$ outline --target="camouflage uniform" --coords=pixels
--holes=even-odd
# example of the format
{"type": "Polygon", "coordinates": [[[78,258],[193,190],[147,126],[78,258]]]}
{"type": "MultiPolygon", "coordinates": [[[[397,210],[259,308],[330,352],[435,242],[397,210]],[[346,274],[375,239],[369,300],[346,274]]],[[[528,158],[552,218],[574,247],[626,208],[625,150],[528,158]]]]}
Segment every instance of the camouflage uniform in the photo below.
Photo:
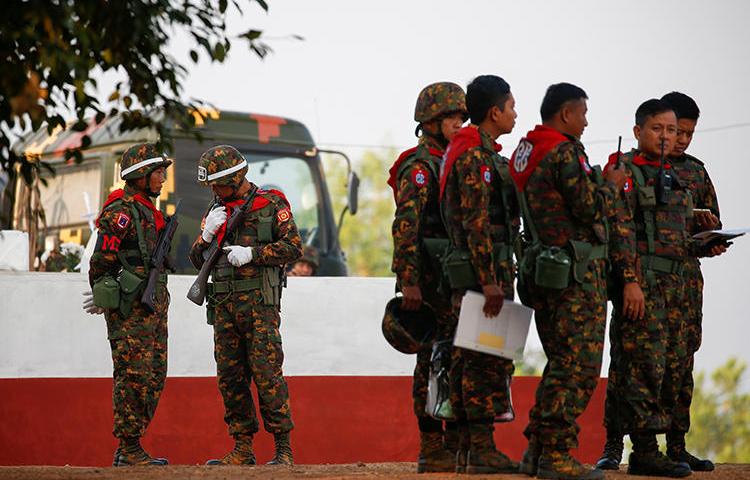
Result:
{"type": "MultiPolygon", "coordinates": [[[[534,309],[536,327],[548,360],[536,393],[536,402],[529,415],[530,421],[524,433],[538,456],[543,448],[544,456],[556,453],[564,454],[578,446],[577,435],[580,429],[576,422],[587,406],[599,379],[606,321],[606,262],[607,216],[614,207],[615,187],[601,182],[601,172],[597,172],[590,166],[582,144],[573,137],[566,136],[551,128],[539,125],[522,140],[511,160],[511,171],[520,195],[524,195],[528,212],[524,212],[526,237],[533,230],[532,240],[546,247],[559,247],[567,252],[573,264],[567,287],[561,289],[547,288],[533,284],[533,275],[519,279],[519,284],[528,285],[529,303],[534,309]]],[[[534,262],[538,252],[531,243],[521,262],[521,275],[527,275],[525,264],[534,262]]]]}
{"type": "MultiPolygon", "coordinates": [[[[257,190],[252,206],[248,209],[240,226],[223,244],[252,247],[253,254],[251,262],[239,267],[232,266],[223,253],[211,273],[213,283],[209,284],[207,299],[208,323],[214,326],[214,341],[218,380],[225,407],[225,421],[229,427],[229,434],[236,438],[250,438],[260,429],[251,393],[251,382],[255,382],[258,393],[261,414],[266,432],[277,434],[287,434],[293,427],[290,410],[288,388],[282,372],[283,354],[280,332],[280,298],[283,281],[282,274],[285,264],[296,261],[302,254],[301,240],[287,201],[282,192],[257,190]]],[[[232,154],[240,155],[232,147],[221,146],[210,149],[201,159],[201,164],[206,170],[199,172],[199,179],[210,182],[211,175],[223,170],[232,154]]],[[[204,261],[203,255],[210,245],[200,235],[190,250],[190,261],[199,269],[204,261]]],[[[231,211],[245,202],[249,196],[249,192],[240,199],[225,203],[215,200],[210,204],[208,211],[219,203],[231,211]]],[[[230,177],[222,177],[221,181],[240,185],[248,168],[244,168],[230,177]]],[[[251,184],[251,192],[257,187],[251,184]]]]}
{"type": "MultiPolygon", "coordinates": [[[[149,312],[140,301],[145,282],[133,293],[130,303],[121,297],[120,309],[105,309],[105,315],[113,363],[113,380],[114,434],[121,442],[142,437],[154,414],[165,382],[167,371],[167,314],[169,302],[165,272],[160,275],[155,294],[155,312],[149,312]]],[[[119,277],[123,271],[131,272],[144,279],[147,277],[147,261],[156,249],[159,232],[157,228],[163,221],[163,216],[146,196],[127,184],[123,190],[116,190],[111,194],[97,220],[98,237],[95,249],[90,261],[89,281],[92,286],[104,276],[119,277]],[[145,252],[139,248],[139,229],[145,243],[145,252]]],[[[121,165],[123,171],[140,161],[161,157],[153,145],[143,144],[129,148],[123,155],[121,165]]],[[[161,166],[168,166],[172,161],[164,160],[126,174],[125,179],[138,178],[161,166]]]]}
{"type": "MultiPolygon", "coordinates": [[[[511,246],[516,238],[520,224],[518,207],[507,165],[507,159],[499,155],[500,145],[484,132],[472,125],[461,130],[451,142],[441,167],[441,210],[453,249],[468,250],[471,264],[479,283],[472,289],[481,292],[481,285],[500,284],[506,299],[513,299],[514,269],[511,246]],[[450,158],[455,158],[452,165],[448,162],[450,158]]],[[[468,425],[473,450],[475,438],[486,434],[488,429],[491,435],[492,423],[512,410],[509,387],[514,369],[512,360],[461,348],[454,348],[451,372],[451,401],[459,423],[468,425]]],[[[458,317],[465,289],[453,289],[451,298],[454,316],[458,317]]],[[[456,335],[454,328],[450,336],[456,335]]],[[[494,441],[491,446],[494,451],[494,441]]]]}
{"type": "MultiPolygon", "coordinates": [[[[687,300],[689,305],[687,320],[687,337],[688,359],[683,366],[685,371],[677,403],[674,409],[671,428],[667,434],[668,447],[675,447],[684,449],[684,437],[690,426],[690,407],[693,391],[693,379],[694,355],[701,345],[703,292],[703,278],[700,267],[700,263],[697,257],[689,257],[686,262],[685,269],[683,276],[686,283],[687,300]]],[[[715,215],[720,218],[717,196],[713,184],[703,163],[699,160],[686,154],[679,157],[671,159],[673,169],[681,184],[691,192],[695,208],[709,209],[715,215]]],[[[700,231],[693,219],[688,221],[688,232],[692,235],[700,231]]]]}
{"type": "Polygon", "coordinates": [[[666,432],[669,428],[684,376],[684,363],[688,358],[685,310],[687,306],[684,285],[684,265],[690,251],[686,224],[690,206],[690,193],[673,184],[668,205],[662,205],[646,192],[638,192],[643,187],[654,187],[658,174],[658,160],[645,159],[639,151],[634,150],[622,156],[622,162],[631,175],[617,204],[611,247],[611,258],[614,267],[613,310],[610,330],[611,360],[605,407],[605,424],[609,436],[614,432],[647,435],[666,432]],[[624,283],[639,282],[646,301],[645,315],[642,320],[629,320],[622,315],[622,289],[624,283]],[[646,185],[641,185],[633,167],[634,162],[639,163],[646,185]],[[654,234],[649,236],[649,214],[653,217],[654,234]]]}

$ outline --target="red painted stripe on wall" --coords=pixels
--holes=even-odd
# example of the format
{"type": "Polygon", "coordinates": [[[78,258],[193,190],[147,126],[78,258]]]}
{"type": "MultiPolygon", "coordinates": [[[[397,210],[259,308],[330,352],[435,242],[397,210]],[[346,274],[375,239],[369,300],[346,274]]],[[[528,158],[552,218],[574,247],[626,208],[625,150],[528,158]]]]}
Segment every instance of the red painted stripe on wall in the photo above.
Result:
{"type": "MultiPolygon", "coordinates": [[[[292,439],[296,462],[305,464],[404,461],[415,461],[418,451],[418,433],[412,409],[410,377],[313,376],[288,377],[295,428],[292,439]]],[[[110,465],[116,442],[112,436],[111,378],[73,378],[47,379],[31,378],[27,379],[0,379],[0,465],[80,465],[103,466],[110,465]]],[[[167,457],[174,464],[203,464],[207,459],[223,456],[233,445],[223,421],[223,407],[216,380],[211,377],[190,378],[169,377],[156,416],[143,441],[147,450],[154,455],[167,457]]],[[[519,460],[526,445],[522,432],[526,425],[538,379],[533,377],[516,377],[513,383],[513,400],[517,417],[514,422],[497,425],[495,435],[498,448],[519,460]]],[[[602,379],[588,408],[581,418],[580,448],[575,454],[584,462],[593,463],[601,452],[605,437],[602,421],[605,385],[602,379]]],[[[273,454],[272,436],[262,431],[256,436],[255,447],[259,462],[266,462],[273,454]]]]}

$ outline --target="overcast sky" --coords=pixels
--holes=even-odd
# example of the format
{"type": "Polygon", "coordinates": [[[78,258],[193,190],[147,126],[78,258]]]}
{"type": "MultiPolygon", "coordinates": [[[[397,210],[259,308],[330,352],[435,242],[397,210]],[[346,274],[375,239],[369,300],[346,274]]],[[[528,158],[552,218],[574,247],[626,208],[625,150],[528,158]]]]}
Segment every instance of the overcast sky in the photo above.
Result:
{"type": "MultiPolygon", "coordinates": [[[[229,30],[238,33],[254,27],[265,31],[275,52],[262,62],[236,44],[225,65],[203,63],[190,68],[185,95],[206,99],[222,109],[284,115],[306,123],[319,144],[341,148],[356,157],[361,150],[351,145],[392,145],[400,149],[414,145],[413,107],[419,90],[433,81],[453,81],[465,86],[474,76],[491,73],[506,78],[516,98],[518,114],[516,131],[500,140],[508,157],[521,136],[539,121],[538,108],[547,85],[565,80],[583,87],[589,95],[589,125],[583,137],[593,164],[600,163],[616,148],[617,135],[624,135],[624,149],[633,146],[632,133],[634,110],[643,101],[676,89],[694,97],[702,110],[697,133],[689,152],[704,160],[717,188],[724,222],[727,227],[750,227],[747,196],[750,174],[745,147],[750,130],[750,2],[742,0],[513,1],[376,1],[271,0],[269,14],[248,7],[244,17],[231,18],[229,30]],[[299,42],[284,37],[300,34],[306,40],[299,42]]],[[[726,256],[704,262],[707,281],[703,347],[698,356],[697,368],[711,369],[733,354],[750,362],[748,301],[750,285],[750,238],[741,238],[726,256]]],[[[187,61],[188,42],[176,37],[171,47],[174,55],[187,61]]]]}

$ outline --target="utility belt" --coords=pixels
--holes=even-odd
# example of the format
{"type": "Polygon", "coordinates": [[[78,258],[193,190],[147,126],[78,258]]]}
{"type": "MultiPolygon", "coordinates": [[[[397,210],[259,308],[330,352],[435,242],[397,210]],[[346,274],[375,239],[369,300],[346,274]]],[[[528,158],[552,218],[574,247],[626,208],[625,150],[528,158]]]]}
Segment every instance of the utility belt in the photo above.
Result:
{"type": "MultiPolygon", "coordinates": [[[[108,274],[102,276],[95,282],[92,289],[94,304],[99,307],[107,309],[117,309],[123,316],[127,316],[131,312],[134,302],[139,301],[146,283],[147,277],[129,269],[124,268],[116,278],[108,274]]],[[[166,286],[168,279],[167,273],[160,273],[158,277],[158,283],[166,286]]]]}
{"type": "Polygon", "coordinates": [[[671,259],[664,257],[652,255],[644,255],[640,257],[642,270],[670,274],[682,275],[684,271],[686,263],[684,260],[671,259]]]}
{"type": "Polygon", "coordinates": [[[532,281],[535,286],[553,289],[563,289],[569,287],[571,275],[577,283],[587,286],[585,275],[592,260],[607,259],[608,253],[607,244],[594,244],[584,241],[570,240],[565,247],[547,246],[540,243],[530,246],[525,252],[519,266],[519,281],[523,284],[532,281]]]}
{"type": "MultiPolygon", "coordinates": [[[[471,262],[471,256],[468,249],[457,248],[449,246],[445,251],[445,255],[441,259],[441,265],[443,274],[451,289],[466,289],[478,287],[479,285],[478,277],[471,262]]],[[[513,255],[513,248],[506,243],[499,242],[493,244],[493,256],[495,261],[512,261],[513,255]]]]}
{"type": "MultiPolygon", "coordinates": [[[[207,284],[207,321],[210,326],[214,324],[216,313],[216,307],[231,300],[232,294],[258,290],[262,297],[262,305],[273,306],[280,310],[282,292],[285,282],[285,270],[279,267],[264,266],[260,268],[259,276],[237,279],[217,280],[207,284]]],[[[212,278],[222,278],[218,275],[224,267],[213,269],[212,278]]]]}

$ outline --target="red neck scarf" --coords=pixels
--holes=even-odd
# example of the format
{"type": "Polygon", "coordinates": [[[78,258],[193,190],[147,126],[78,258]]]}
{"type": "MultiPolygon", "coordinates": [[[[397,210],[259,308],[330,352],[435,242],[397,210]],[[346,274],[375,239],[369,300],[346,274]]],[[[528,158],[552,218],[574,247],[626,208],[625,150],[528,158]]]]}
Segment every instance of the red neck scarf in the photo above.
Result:
{"type": "MultiPolygon", "coordinates": [[[[401,153],[393,165],[389,170],[389,178],[387,183],[393,191],[394,196],[394,200],[396,200],[397,192],[398,172],[403,162],[417,150],[420,146],[415,146],[401,153]]],[[[439,158],[443,156],[444,151],[432,147],[428,147],[429,154],[439,158]]]]}
{"type": "MultiPolygon", "coordinates": [[[[659,160],[650,160],[641,152],[634,148],[630,153],[632,153],[632,163],[637,166],[649,166],[659,168],[661,164],[659,160]]],[[[611,168],[615,168],[618,157],[618,152],[614,152],[608,156],[608,162],[604,170],[606,172],[611,168]]],[[[665,157],[664,164],[664,169],[670,169],[671,166],[667,157],[665,157]]],[[[624,155],[620,152],[620,159],[624,155]]]]}
{"type": "MultiPolygon", "coordinates": [[[[255,211],[265,207],[271,203],[269,199],[262,194],[273,193],[282,198],[285,203],[289,206],[289,203],[285,196],[281,191],[273,189],[267,191],[265,190],[258,189],[253,199],[252,205],[250,205],[247,211],[255,211]]],[[[224,222],[216,233],[218,245],[221,245],[225,235],[228,221],[234,209],[238,208],[245,203],[246,198],[242,198],[240,199],[234,200],[221,204],[226,208],[227,220],[224,222]]]]}
{"type": "MultiPolygon", "coordinates": [[[[157,234],[165,227],[165,221],[162,212],[156,208],[148,198],[139,192],[139,193],[134,194],[132,198],[139,203],[147,207],[152,213],[154,218],[157,234]]],[[[115,189],[109,196],[103,205],[103,209],[117,200],[122,199],[125,195],[125,191],[122,189],[115,189]]],[[[97,218],[96,225],[98,228],[99,222],[99,218],[97,218]]]]}
{"type": "MultiPolygon", "coordinates": [[[[443,162],[440,172],[440,191],[439,195],[442,200],[449,175],[457,158],[470,149],[482,145],[482,138],[478,127],[474,126],[468,126],[462,128],[451,141],[444,155],[443,162]]],[[[500,144],[493,142],[493,148],[495,152],[501,151],[502,147],[500,144]]]]}
{"type": "Polygon", "coordinates": [[[512,155],[509,167],[511,175],[519,191],[523,191],[529,178],[539,163],[546,155],[560,144],[571,140],[560,132],[550,127],[543,125],[537,125],[533,130],[528,132],[512,155]],[[532,146],[530,152],[528,144],[532,146]]]}

